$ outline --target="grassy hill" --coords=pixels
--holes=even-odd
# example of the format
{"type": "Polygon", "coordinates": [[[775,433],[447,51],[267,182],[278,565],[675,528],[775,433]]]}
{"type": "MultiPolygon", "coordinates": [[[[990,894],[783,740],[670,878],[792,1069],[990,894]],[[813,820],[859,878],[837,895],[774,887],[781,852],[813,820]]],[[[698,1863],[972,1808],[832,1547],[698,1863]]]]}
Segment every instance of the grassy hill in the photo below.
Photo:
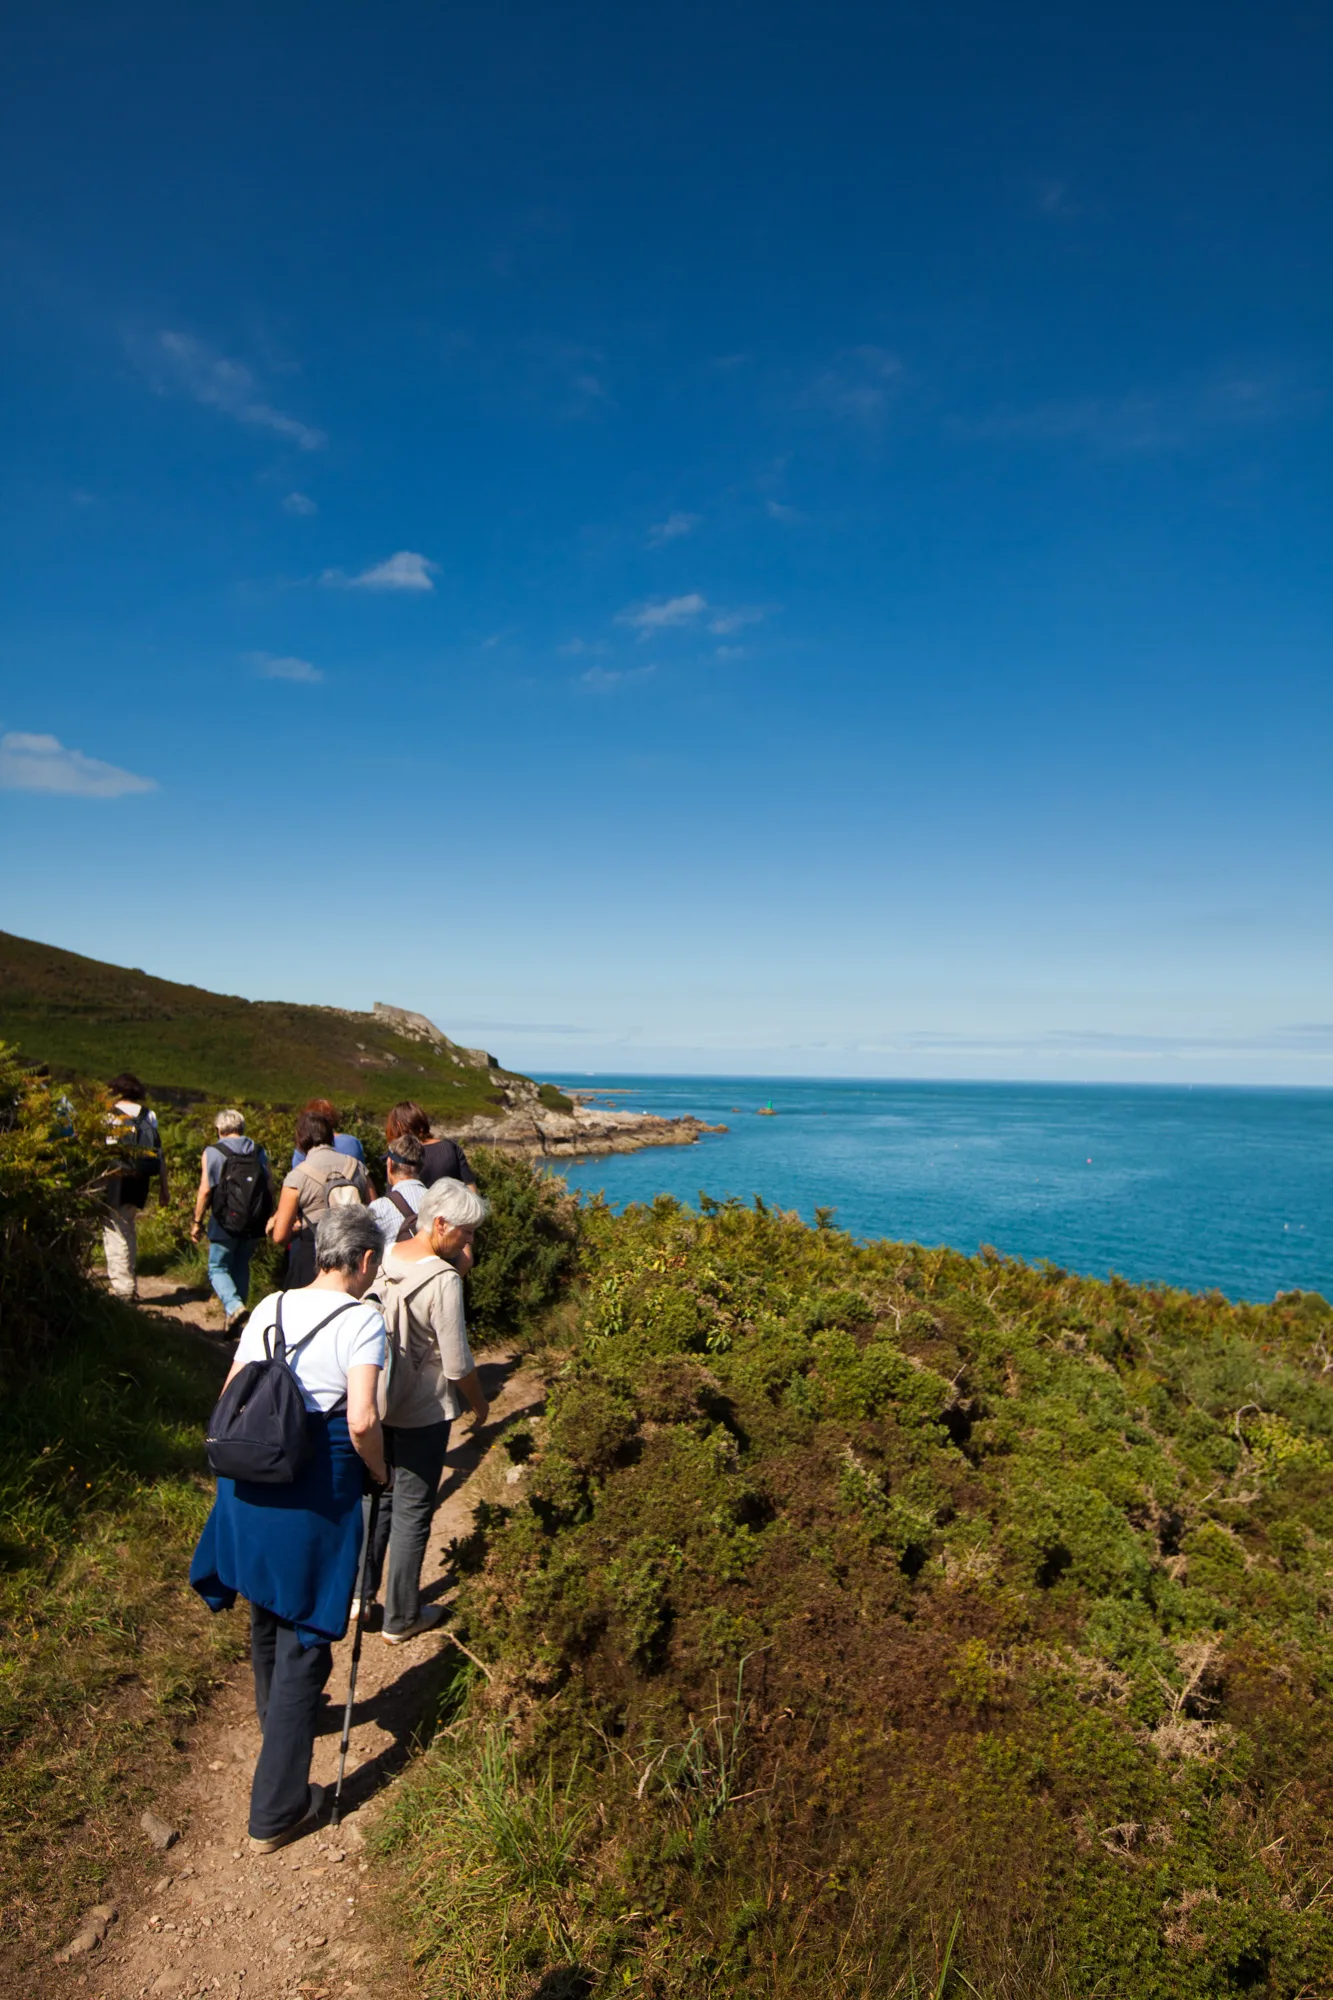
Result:
{"type": "Polygon", "coordinates": [[[184,1103],[233,1099],[289,1108],[317,1095],[374,1114],[409,1096],[437,1117],[460,1120],[494,1111],[500,1099],[489,1065],[441,1036],[434,1041],[406,1033],[377,1015],[213,993],[0,932],[0,1037],[62,1078],[105,1078],[126,1067],[139,1073],[156,1099],[184,1103]]]}

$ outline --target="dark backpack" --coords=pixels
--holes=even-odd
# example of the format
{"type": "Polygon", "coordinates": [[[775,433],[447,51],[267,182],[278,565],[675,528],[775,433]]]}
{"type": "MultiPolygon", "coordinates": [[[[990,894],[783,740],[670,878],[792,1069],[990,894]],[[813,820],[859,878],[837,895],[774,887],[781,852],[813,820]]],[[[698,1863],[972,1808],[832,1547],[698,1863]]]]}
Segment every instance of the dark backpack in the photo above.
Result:
{"type": "Polygon", "coordinates": [[[211,1207],[212,1219],[227,1233],[245,1239],[262,1237],[273,1207],[267,1171],[258,1147],[243,1155],[225,1146],[221,1148],[223,1163],[218,1182],[212,1190],[211,1207]]]}
{"type": "Polygon", "coordinates": [[[350,1300],[333,1311],[289,1351],[282,1330],[282,1301],[279,1297],[274,1328],[265,1331],[265,1359],[245,1364],[224,1390],[210,1418],[205,1442],[209,1466],[219,1477],[264,1484],[292,1484],[311,1460],[313,1450],[307,1413],[298,1381],[289,1364],[336,1317],[358,1303],[350,1300]]]}

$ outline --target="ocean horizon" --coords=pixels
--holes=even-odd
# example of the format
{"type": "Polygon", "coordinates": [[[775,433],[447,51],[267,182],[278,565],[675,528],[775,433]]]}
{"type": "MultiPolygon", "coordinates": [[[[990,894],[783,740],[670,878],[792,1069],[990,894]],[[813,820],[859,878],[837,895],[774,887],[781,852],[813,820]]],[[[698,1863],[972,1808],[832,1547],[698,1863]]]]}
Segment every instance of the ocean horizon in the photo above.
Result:
{"type": "Polygon", "coordinates": [[[604,1195],[615,1208],[664,1193],[695,1205],[701,1191],[716,1199],[763,1200],[814,1221],[816,1209],[833,1209],[835,1225],[862,1240],[881,1237],[976,1252],[983,1243],[1028,1262],[1049,1261],[1086,1276],[1220,1291],[1233,1300],[1269,1300],[1279,1291],[1301,1289],[1333,1296],[1333,1090],[1321,1087],[773,1078],[758,1076],[704,1077],[562,1072],[551,1079],[567,1090],[615,1092],[618,1106],[729,1125],[692,1146],[661,1148],[560,1164],[571,1189],[604,1195]]]}

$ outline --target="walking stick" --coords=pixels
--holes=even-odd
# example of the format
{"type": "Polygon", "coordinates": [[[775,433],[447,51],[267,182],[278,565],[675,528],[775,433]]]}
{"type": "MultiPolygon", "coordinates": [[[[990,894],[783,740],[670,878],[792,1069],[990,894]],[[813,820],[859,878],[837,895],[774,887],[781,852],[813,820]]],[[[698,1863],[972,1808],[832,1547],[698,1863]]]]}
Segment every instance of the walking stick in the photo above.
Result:
{"type": "Polygon", "coordinates": [[[374,1536],[380,1500],[380,1489],[376,1486],[371,1494],[369,1512],[358,1568],[356,1588],[357,1608],[349,1677],[349,1684],[342,1731],[337,1779],[330,1819],[330,1829],[338,1827],[346,1760],[349,1748],[356,1684],[364,1622],[364,1585],[370,1548],[374,1536]]]}

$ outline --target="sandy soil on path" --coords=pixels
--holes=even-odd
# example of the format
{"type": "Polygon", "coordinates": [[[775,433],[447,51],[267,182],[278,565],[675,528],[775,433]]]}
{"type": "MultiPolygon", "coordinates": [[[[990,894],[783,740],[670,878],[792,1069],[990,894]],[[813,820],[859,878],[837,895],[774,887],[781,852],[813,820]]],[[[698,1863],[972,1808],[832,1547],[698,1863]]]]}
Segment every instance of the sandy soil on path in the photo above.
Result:
{"type": "MultiPolygon", "coordinates": [[[[375,1909],[375,1875],[363,1856],[364,1828],[412,1752],[414,1736],[457,1664],[457,1648],[436,1634],[391,1647],[379,1635],[378,1621],[363,1639],[341,1821],[267,1857],[251,1854],[246,1833],[249,1785],[259,1738],[248,1669],[239,1667],[191,1736],[187,1775],[155,1808],[181,1836],[161,1857],[157,1879],[142,1897],[125,1896],[101,1946],[64,1967],[49,1965],[22,2000],[140,2000],[149,1995],[220,1995],[222,2000],[385,2000],[409,2000],[421,1991],[417,1978],[390,1941],[375,1909]]],[[[488,1350],[477,1357],[493,1409],[485,1432],[473,1435],[470,1417],[457,1424],[423,1575],[423,1598],[449,1607],[454,1583],[444,1555],[450,1540],[469,1531],[479,1483],[502,1483],[508,1457],[491,1458],[514,1419],[540,1410],[544,1386],[503,1350],[488,1350]]],[[[350,1636],[336,1648],[312,1778],[333,1784],[352,1649],[350,1636]]],[[[144,1305],[218,1335],[201,1297],[152,1279],[140,1282],[144,1305]]],[[[245,1619],[244,1606],[222,1616],[245,1619]]]]}

